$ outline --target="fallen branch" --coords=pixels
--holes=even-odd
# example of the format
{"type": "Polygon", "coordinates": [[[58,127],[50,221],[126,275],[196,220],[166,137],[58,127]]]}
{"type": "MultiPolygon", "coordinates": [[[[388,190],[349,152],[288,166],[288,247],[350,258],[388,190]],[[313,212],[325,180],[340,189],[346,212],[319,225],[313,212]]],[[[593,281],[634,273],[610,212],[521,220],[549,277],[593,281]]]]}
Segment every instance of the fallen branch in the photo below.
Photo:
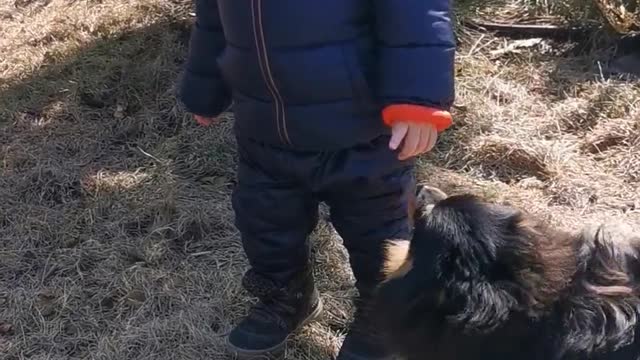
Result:
{"type": "Polygon", "coordinates": [[[487,22],[479,20],[466,19],[462,22],[465,27],[481,31],[489,31],[497,33],[501,35],[512,37],[525,37],[548,38],[565,38],[582,37],[594,32],[597,28],[593,26],[578,26],[564,25],[542,24],[511,24],[487,22]]]}

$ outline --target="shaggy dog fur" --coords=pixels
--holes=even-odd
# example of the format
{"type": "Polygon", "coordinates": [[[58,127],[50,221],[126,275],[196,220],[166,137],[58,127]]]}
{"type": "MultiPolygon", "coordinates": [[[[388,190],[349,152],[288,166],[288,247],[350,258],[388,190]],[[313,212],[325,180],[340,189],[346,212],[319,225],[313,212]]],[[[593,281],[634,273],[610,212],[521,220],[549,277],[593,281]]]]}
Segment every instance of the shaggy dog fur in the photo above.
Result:
{"type": "Polygon", "coordinates": [[[603,225],[587,229],[576,235],[552,229],[530,215],[509,206],[490,204],[470,195],[448,197],[437,189],[423,188],[419,194],[414,236],[411,242],[392,242],[387,251],[386,280],[378,290],[375,310],[390,346],[407,359],[424,360],[640,360],[640,237],[630,229],[620,225],[603,225]]]}

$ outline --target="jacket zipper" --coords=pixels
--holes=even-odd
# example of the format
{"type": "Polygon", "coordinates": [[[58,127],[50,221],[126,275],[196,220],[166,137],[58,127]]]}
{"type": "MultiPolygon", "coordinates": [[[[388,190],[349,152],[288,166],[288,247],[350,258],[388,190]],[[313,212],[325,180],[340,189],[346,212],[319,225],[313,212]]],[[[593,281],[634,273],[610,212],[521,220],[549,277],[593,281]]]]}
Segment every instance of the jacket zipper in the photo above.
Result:
{"type": "Polygon", "coordinates": [[[282,97],[275,83],[270,67],[262,20],[262,0],[252,0],[252,13],[253,27],[259,64],[265,84],[273,99],[275,104],[275,110],[276,122],[279,139],[289,145],[291,144],[286,124],[286,116],[284,104],[282,97]]]}

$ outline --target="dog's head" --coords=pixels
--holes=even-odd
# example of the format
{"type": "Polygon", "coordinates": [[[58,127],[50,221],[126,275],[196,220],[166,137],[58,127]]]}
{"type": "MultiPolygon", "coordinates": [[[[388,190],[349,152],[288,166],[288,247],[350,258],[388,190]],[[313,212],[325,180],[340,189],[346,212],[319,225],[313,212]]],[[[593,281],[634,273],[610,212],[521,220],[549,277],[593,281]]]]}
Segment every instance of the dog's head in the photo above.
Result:
{"type": "MultiPolygon", "coordinates": [[[[432,203],[419,203],[418,210],[427,210],[415,217],[415,231],[411,244],[399,242],[390,244],[387,253],[386,280],[379,289],[378,297],[384,326],[389,331],[391,343],[401,351],[416,352],[445,336],[476,338],[486,337],[508,328],[512,337],[522,330],[522,336],[553,316],[561,320],[571,335],[553,341],[555,347],[573,350],[586,346],[585,326],[598,327],[608,335],[614,327],[627,329],[636,320],[623,315],[624,321],[614,321],[614,326],[594,323],[597,319],[585,318],[596,304],[579,301],[584,307],[584,316],[580,317],[578,305],[567,299],[590,298],[604,299],[608,294],[612,296],[607,300],[621,299],[634,291],[627,273],[639,248],[625,239],[622,243],[613,244],[610,236],[577,236],[554,230],[526,213],[510,206],[490,204],[468,194],[437,199],[432,203]],[[568,308],[558,310],[558,304],[567,304],[568,308]],[[577,285],[576,277],[587,279],[577,285]],[[578,345],[578,333],[584,335],[578,345]]],[[[621,312],[625,314],[633,312],[626,306],[615,305],[617,310],[604,310],[605,321],[621,312]]]]}

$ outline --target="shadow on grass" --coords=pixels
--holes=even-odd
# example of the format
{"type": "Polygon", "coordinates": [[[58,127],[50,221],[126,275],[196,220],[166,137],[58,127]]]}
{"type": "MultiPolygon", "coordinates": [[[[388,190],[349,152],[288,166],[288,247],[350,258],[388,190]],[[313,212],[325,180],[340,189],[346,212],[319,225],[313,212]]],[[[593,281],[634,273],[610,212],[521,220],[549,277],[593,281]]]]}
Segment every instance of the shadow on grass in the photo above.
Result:
{"type": "MultiPolygon", "coordinates": [[[[240,278],[247,265],[233,220],[229,196],[235,180],[235,146],[228,116],[218,126],[205,129],[197,126],[174,101],[174,85],[185,57],[190,23],[184,19],[170,19],[150,26],[92,42],[67,53],[51,51],[41,69],[21,79],[11,80],[0,89],[0,351],[5,359],[34,358],[75,358],[132,359],[141,358],[226,359],[223,335],[247,309],[246,294],[240,289],[240,278]]],[[[308,348],[308,358],[325,358],[329,346],[313,336],[296,342],[295,355],[308,348]]],[[[334,258],[329,252],[339,251],[329,239],[315,246],[319,257],[334,258]]],[[[342,288],[329,282],[322,287],[342,295],[342,288]]],[[[329,269],[319,269],[318,274],[330,273],[329,269]]]]}
{"type": "Polygon", "coordinates": [[[173,19],[90,43],[67,53],[50,51],[42,68],[22,79],[10,80],[0,88],[0,304],[0,351],[5,359],[32,358],[84,358],[127,359],[143,358],[226,359],[217,332],[244,311],[244,297],[237,284],[245,265],[229,207],[229,188],[234,175],[234,150],[227,123],[212,131],[200,129],[176,106],[173,88],[185,56],[190,24],[187,20],[173,19]]]}

